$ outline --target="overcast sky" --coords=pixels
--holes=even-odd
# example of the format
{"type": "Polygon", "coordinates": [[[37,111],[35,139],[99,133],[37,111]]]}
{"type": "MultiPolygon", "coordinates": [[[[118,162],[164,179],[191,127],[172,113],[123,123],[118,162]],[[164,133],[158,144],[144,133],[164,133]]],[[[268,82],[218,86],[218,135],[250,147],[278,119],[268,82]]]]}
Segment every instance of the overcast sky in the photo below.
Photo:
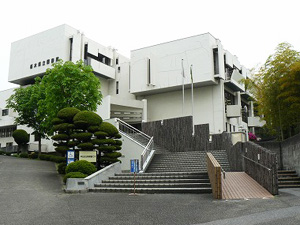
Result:
{"type": "Polygon", "coordinates": [[[273,53],[276,46],[282,42],[288,42],[293,45],[296,50],[300,51],[299,8],[300,4],[299,0],[192,0],[109,0],[53,0],[49,1],[37,0],[11,0],[1,2],[0,24],[1,28],[0,45],[0,91],[16,86],[7,82],[11,43],[18,40],[62,24],[67,24],[84,32],[87,37],[105,46],[112,46],[125,56],[130,57],[130,50],[136,49],[164,42],[209,32],[215,37],[220,39],[225,49],[238,56],[240,63],[250,69],[265,62],[268,56],[273,53]]]}

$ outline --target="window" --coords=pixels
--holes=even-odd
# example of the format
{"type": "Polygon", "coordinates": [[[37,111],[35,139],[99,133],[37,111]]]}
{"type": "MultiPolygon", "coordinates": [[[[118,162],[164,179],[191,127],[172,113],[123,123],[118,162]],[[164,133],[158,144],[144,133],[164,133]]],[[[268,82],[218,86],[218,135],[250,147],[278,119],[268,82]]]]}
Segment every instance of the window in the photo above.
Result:
{"type": "Polygon", "coordinates": [[[149,57],[147,60],[147,84],[151,84],[151,63],[149,57]]]}
{"type": "Polygon", "coordinates": [[[56,62],[60,61],[59,60],[59,57],[56,57],[56,62]]]}
{"type": "Polygon", "coordinates": [[[120,73],[120,67],[118,67],[118,73],[120,73]]]}
{"type": "Polygon", "coordinates": [[[3,109],[2,112],[2,116],[7,116],[9,112],[8,109],[3,109]]]}
{"type": "Polygon", "coordinates": [[[47,59],[47,64],[50,64],[50,59],[47,59]]]}
{"type": "Polygon", "coordinates": [[[45,62],[44,60],[42,65],[45,66],[45,62]]]}
{"type": "Polygon", "coordinates": [[[116,59],[116,65],[120,64],[119,63],[119,59],[117,57],[116,59]]]}
{"type": "Polygon", "coordinates": [[[119,81],[116,81],[116,94],[119,94],[119,81]]]}
{"type": "Polygon", "coordinates": [[[52,58],[51,61],[51,63],[54,63],[54,58],[52,58]]]}
{"type": "Polygon", "coordinates": [[[16,130],[16,126],[8,126],[6,127],[0,127],[0,137],[12,137],[13,132],[16,130]]]}
{"type": "Polygon", "coordinates": [[[35,143],[37,141],[39,141],[39,136],[36,134],[34,134],[34,139],[35,143]]]}
{"type": "Polygon", "coordinates": [[[214,74],[219,74],[219,63],[218,52],[218,48],[214,48],[213,51],[213,58],[214,70],[214,74]]]}
{"type": "Polygon", "coordinates": [[[33,64],[31,64],[30,67],[31,70],[33,68],[33,64]]]}
{"type": "Polygon", "coordinates": [[[69,55],[70,53],[69,57],[69,61],[72,61],[72,57],[73,45],[73,38],[71,38],[69,39],[70,43],[70,50],[69,55]]]}
{"type": "Polygon", "coordinates": [[[37,66],[36,62],[34,65],[34,68],[38,67],[37,66]]]}
{"type": "Polygon", "coordinates": [[[39,62],[38,64],[39,68],[41,66],[41,62],[39,62]]]}

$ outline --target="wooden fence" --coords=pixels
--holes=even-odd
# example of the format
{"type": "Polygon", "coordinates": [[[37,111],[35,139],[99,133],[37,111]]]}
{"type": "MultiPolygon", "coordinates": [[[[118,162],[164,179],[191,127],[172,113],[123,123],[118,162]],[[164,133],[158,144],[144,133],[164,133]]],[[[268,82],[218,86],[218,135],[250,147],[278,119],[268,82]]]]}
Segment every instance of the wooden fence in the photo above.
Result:
{"type": "Polygon", "coordinates": [[[221,167],[220,165],[211,153],[207,153],[207,169],[211,185],[214,198],[218,199],[222,199],[222,182],[221,171],[221,167]]]}

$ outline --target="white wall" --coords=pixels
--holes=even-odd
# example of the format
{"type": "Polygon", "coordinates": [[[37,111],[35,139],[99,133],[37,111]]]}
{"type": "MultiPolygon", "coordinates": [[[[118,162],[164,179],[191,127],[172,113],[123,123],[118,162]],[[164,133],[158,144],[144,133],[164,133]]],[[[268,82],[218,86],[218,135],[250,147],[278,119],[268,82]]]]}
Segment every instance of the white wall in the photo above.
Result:
{"type": "Polygon", "coordinates": [[[161,44],[132,51],[131,54],[131,76],[130,89],[131,93],[142,93],[146,91],[155,90],[172,87],[180,87],[182,84],[182,58],[183,60],[183,65],[186,78],[184,83],[188,84],[191,83],[190,72],[190,65],[193,64],[193,75],[194,83],[207,83],[212,84],[216,81],[214,80],[213,57],[213,48],[216,47],[219,42],[208,33],[191,37],[161,44]],[[147,60],[150,59],[152,85],[147,85],[147,60]]]}
{"type": "MultiPolygon", "coordinates": [[[[209,123],[210,128],[210,132],[215,133],[219,133],[225,131],[225,117],[224,100],[224,96],[221,85],[215,85],[211,86],[197,88],[194,88],[194,124],[202,124],[209,123]]],[[[182,113],[182,91],[176,91],[152,95],[144,96],[148,103],[147,107],[148,121],[153,121],[184,116],[188,116],[192,115],[191,89],[185,89],[185,97],[184,110],[182,113]]]]}

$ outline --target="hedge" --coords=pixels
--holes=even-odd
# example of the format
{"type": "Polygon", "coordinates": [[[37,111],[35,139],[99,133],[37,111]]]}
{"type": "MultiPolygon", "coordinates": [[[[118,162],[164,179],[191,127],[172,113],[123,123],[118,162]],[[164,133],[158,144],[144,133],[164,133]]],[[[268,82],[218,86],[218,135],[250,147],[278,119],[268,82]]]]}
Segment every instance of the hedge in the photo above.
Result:
{"type": "Polygon", "coordinates": [[[81,173],[89,175],[97,171],[96,167],[91,163],[85,160],[79,160],[74,162],[73,162],[69,164],[66,168],[66,173],[75,172],[81,172],[81,173]]]}
{"type": "Polygon", "coordinates": [[[107,122],[102,122],[104,123],[101,123],[100,127],[100,131],[102,131],[108,133],[108,135],[112,137],[113,136],[119,133],[118,129],[114,126],[111,124],[107,122]]]}
{"type": "Polygon", "coordinates": [[[80,112],[80,110],[76,108],[72,107],[67,107],[65,108],[60,110],[57,114],[58,118],[71,122],[76,114],[80,112]]]}

